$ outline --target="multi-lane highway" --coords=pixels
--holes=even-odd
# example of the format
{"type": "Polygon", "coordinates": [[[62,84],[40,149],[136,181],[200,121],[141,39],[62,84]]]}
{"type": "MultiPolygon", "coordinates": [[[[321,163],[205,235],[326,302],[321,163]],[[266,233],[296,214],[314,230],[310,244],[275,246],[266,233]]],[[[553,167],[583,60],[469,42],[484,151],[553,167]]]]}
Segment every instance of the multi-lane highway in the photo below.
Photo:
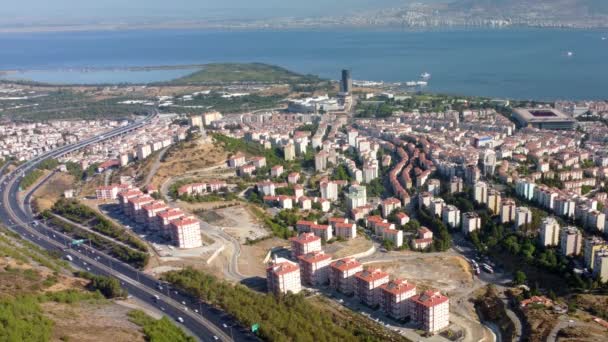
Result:
{"type": "Polygon", "coordinates": [[[93,138],[87,139],[72,145],[62,147],[35,158],[21,165],[10,173],[0,179],[0,193],[2,193],[2,201],[0,207],[0,220],[10,229],[44,249],[58,251],[71,256],[73,265],[95,274],[116,277],[132,296],[156,307],[169,317],[178,321],[202,341],[258,340],[244,329],[240,327],[226,314],[214,308],[171,288],[166,284],[162,284],[156,279],[100,251],[85,245],[66,250],[72,240],[69,236],[60,233],[47,226],[42,222],[36,221],[29,206],[32,190],[20,197],[20,183],[24,175],[43,161],[50,158],[56,158],[95,143],[129,132],[146,124],[155,117],[157,113],[153,113],[143,119],[93,138]]]}

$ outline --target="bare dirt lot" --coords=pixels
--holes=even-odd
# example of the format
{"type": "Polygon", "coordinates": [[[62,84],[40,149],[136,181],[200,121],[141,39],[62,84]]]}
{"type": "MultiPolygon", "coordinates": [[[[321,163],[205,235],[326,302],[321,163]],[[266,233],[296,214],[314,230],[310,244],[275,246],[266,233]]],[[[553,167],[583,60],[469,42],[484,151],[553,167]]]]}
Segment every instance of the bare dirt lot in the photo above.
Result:
{"type": "Polygon", "coordinates": [[[342,258],[364,252],[369,250],[373,245],[372,240],[367,240],[364,236],[359,236],[354,239],[341,242],[335,242],[331,244],[327,244],[323,247],[325,252],[332,255],[334,259],[342,258]]]}
{"type": "Polygon", "coordinates": [[[266,275],[265,270],[266,266],[263,261],[268,252],[273,248],[290,245],[287,241],[276,238],[272,238],[257,243],[253,245],[245,245],[241,246],[241,255],[239,259],[239,271],[245,275],[265,277],[266,275]]]}
{"type": "Polygon", "coordinates": [[[37,190],[34,193],[35,204],[39,211],[43,211],[51,208],[56,201],[58,199],[63,195],[66,190],[74,188],[75,181],[73,176],[66,173],[60,173],[55,174],[37,190]]]}
{"type": "Polygon", "coordinates": [[[223,163],[227,159],[227,154],[222,148],[211,143],[200,140],[196,141],[181,143],[169,149],[166,153],[157,171],[152,180],[150,185],[158,187],[168,178],[182,175],[188,171],[196,170],[223,163]]]}
{"type": "Polygon", "coordinates": [[[421,257],[412,259],[388,262],[371,263],[367,266],[379,267],[396,277],[404,278],[415,283],[419,290],[431,288],[437,289],[448,293],[472,284],[472,274],[467,263],[462,258],[453,256],[434,256],[436,257],[425,258],[421,257]]]}
{"type": "Polygon", "coordinates": [[[125,342],[146,341],[139,327],[129,321],[127,314],[131,309],[114,303],[94,304],[89,303],[63,304],[50,302],[41,304],[45,315],[53,320],[54,324],[52,340],[57,341],[80,341],[84,342],[91,341],[104,341],[125,342]]]}
{"type": "Polygon", "coordinates": [[[208,223],[221,229],[235,238],[242,244],[246,243],[247,239],[254,240],[268,236],[269,232],[257,222],[257,220],[249,211],[246,207],[239,205],[218,209],[205,211],[200,213],[199,216],[208,223]]]}

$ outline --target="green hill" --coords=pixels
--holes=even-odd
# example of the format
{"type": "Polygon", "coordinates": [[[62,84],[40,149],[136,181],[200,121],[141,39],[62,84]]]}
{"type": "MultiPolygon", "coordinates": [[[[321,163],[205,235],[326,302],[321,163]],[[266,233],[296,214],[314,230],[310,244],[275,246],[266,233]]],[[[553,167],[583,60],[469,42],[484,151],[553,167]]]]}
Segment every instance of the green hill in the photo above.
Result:
{"type": "Polygon", "coordinates": [[[316,76],[298,74],[281,67],[260,63],[217,63],[205,65],[203,69],[187,76],[175,80],[170,83],[179,85],[186,84],[219,84],[242,83],[258,83],[269,84],[284,83],[291,84],[316,83],[322,80],[316,76]]]}

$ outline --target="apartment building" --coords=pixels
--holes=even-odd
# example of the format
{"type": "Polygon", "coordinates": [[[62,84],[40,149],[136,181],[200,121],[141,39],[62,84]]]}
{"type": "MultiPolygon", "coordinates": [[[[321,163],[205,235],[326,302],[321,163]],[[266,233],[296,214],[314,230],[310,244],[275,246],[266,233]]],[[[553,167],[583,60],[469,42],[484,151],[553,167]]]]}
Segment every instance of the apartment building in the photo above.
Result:
{"type": "Polygon", "coordinates": [[[185,216],[185,215],[181,209],[168,209],[170,210],[163,211],[156,214],[156,219],[154,229],[158,231],[162,231],[166,235],[170,234],[170,222],[176,220],[185,216]]]}
{"type": "Polygon", "coordinates": [[[106,186],[101,186],[96,189],[96,200],[116,200],[118,197],[118,193],[129,190],[131,186],[127,184],[114,184],[106,186]]]}
{"type": "Polygon", "coordinates": [[[139,197],[145,195],[138,189],[131,189],[118,193],[117,198],[122,207],[123,212],[127,213],[129,209],[129,200],[133,198],[139,197]]]}
{"type": "Polygon", "coordinates": [[[169,209],[165,202],[161,201],[155,201],[155,202],[142,206],[142,213],[145,218],[145,223],[149,229],[153,229],[157,227],[154,223],[156,219],[156,215],[161,212],[165,211],[169,209]]]}
{"type": "Polygon", "coordinates": [[[608,250],[604,249],[596,251],[594,258],[593,274],[595,278],[599,280],[600,282],[604,283],[608,282],[608,250]]]}
{"type": "Polygon", "coordinates": [[[532,222],[532,213],[530,209],[526,207],[517,207],[515,211],[515,226],[516,228],[524,225],[529,224],[532,222]]]}
{"type": "Polygon", "coordinates": [[[582,234],[577,227],[571,226],[569,227],[563,227],[560,233],[560,249],[561,253],[565,256],[569,256],[581,254],[580,253],[582,245],[582,234]]]}
{"type": "Polygon", "coordinates": [[[146,217],[143,211],[143,206],[153,203],[155,199],[148,195],[143,195],[141,196],[132,198],[128,200],[128,207],[127,214],[130,218],[135,220],[138,224],[146,223],[146,217]]]}
{"type": "Polygon", "coordinates": [[[544,246],[559,246],[559,238],[560,226],[556,219],[552,217],[548,217],[543,220],[541,226],[541,230],[539,235],[540,243],[544,246]]]}
{"type": "Polygon", "coordinates": [[[355,274],[356,287],[355,288],[355,293],[361,302],[371,307],[378,305],[380,305],[382,292],[380,286],[389,282],[389,274],[379,269],[369,268],[355,274]]]}
{"type": "Polygon", "coordinates": [[[283,258],[277,258],[270,262],[266,270],[267,284],[268,291],[277,296],[286,294],[290,292],[297,295],[301,290],[301,279],[299,266],[295,263],[283,258]]]}
{"type": "Polygon", "coordinates": [[[382,216],[382,217],[386,218],[395,210],[401,208],[401,202],[399,199],[391,197],[386,199],[381,202],[382,216]]]}
{"type": "Polygon", "coordinates": [[[512,199],[507,198],[503,199],[501,203],[500,218],[500,222],[504,224],[505,223],[507,223],[515,221],[516,215],[516,202],[512,199]]]}
{"type": "Polygon", "coordinates": [[[583,251],[584,255],[585,267],[590,268],[588,269],[593,269],[594,265],[594,258],[597,251],[605,249],[608,250],[608,244],[603,238],[592,236],[585,239],[583,251]]]}
{"type": "Polygon", "coordinates": [[[329,283],[330,263],[331,265],[332,256],[322,251],[315,251],[299,256],[298,258],[301,274],[301,279],[302,283],[311,286],[323,285],[329,283]]]}
{"type": "Polygon", "coordinates": [[[300,256],[306,254],[313,252],[322,251],[321,241],[320,237],[316,236],[312,233],[303,233],[298,236],[290,238],[291,245],[291,249],[292,257],[296,259],[300,256]]]}
{"type": "Polygon", "coordinates": [[[481,219],[479,215],[475,212],[468,212],[462,214],[462,229],[463,233],[468,235],[469,234],[475,231],[479,231],[481,228],[481,219]]]}
{"type": "Polygon", "coordinates": [[[487,205],[493,216],[494,215],[499,215],[502,208],[502,203],[501,196],[500,192],[497,191],[492,189],[488,191],[487,200],[487,205]]]}
{"type": "Polygon", "coordinates": [[[339,237],[341,237],[345,239],[352,239],[356,238],[357,234],[357,227],[355,223],[353,222],[339,222],[334,225],[335,235],[339,237]]]}
{"type": "Polygon", "coordinates": [[[330,265],[330,286],[335,290],[347,295],[355,293],[355,274],[363,270],[362,264],[353,258],[345,258],[332,262],[330,265]]]}
{"type": "Polygon", "coordinates": [[[482,204],[486,204],[487,202],[488,188],[487,183],[479,181],[474,184],[474,199],[477,203],[482,204]]]}
{"type": "Polygon", "coordinates": [[[403,279],[394,279],[380,286],[381,290],[381,307],[384,312],[391,317],[398,320],[402,320],[411,315],[413,303],[410,299],[416,295],[416,286],[403,279]]]}
{"type": "Polygon", "coordinates": [[[450,228],[456,228],[460,226],[461,219],[461,215],[460,211],[456,206],[452,205],[447,205],[443,207],[441,216],[442,218],[442,222],[447,226],[450,228]]]}
{"type": "Polygon", "coordinates": [[[391,241],[395,247],[395,248],[399,248],[403,246],[403,231],[395,229],[389,229],[391,228],[387,229],[383,229],[382,234],[383,241],[384,240],[391,241]]]}
{"type": "Polygon", "coordinates": [[[429,333],[435,333],[445,328],[449,325],[449,298],[436,291],[428,290],[420,294],[412,297],[413,306],[412,311],[412,317],[414,321],[421,325],[421,329],[429,333]]]}
{"type": "Polygon", "coordinates": [[[173,241],[179,249],[180,248],[187,249],[200,247],[203,245],[201,235],[200,223],[195,217],[190,216],[188,217],[183,217],[170,222],[170,227],[173,241]]]}

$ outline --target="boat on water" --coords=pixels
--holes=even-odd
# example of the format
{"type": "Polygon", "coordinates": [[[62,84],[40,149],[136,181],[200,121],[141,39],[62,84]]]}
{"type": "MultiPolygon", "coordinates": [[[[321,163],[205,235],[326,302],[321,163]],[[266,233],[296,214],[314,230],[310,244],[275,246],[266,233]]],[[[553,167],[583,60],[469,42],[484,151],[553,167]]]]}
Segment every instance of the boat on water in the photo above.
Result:
{"type": "Polygon", "coordinates": [[[568,51],[567,54],[568,57],[571,57],[575,54],[571,51],[568,51]]]}
{"type": "Polygon", "coordinates": [[[603,40],[607,40],[608,38],[607,37],[603,37],[601,39],[603,40]]]}
{"type": "Polygon", "coordinates": [[[406,86],[411,87],[417,86],[416,85],[416,81],[407,81],[406,84],[406,86]]]}
{"type": "Polygon", "coordinates": [[[420,77],[424,79],[429,79],[431,76],[431,74],[427,72],[425,72],[421,74],[420,77]]]}
{"type": "Polygon", "coordinates": [[[420,81],[416,82],[416,85],[419,86],[423,87],[428,85],[428,82],[424,81],[420,81]]]}

